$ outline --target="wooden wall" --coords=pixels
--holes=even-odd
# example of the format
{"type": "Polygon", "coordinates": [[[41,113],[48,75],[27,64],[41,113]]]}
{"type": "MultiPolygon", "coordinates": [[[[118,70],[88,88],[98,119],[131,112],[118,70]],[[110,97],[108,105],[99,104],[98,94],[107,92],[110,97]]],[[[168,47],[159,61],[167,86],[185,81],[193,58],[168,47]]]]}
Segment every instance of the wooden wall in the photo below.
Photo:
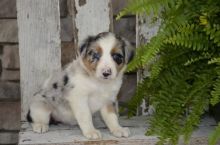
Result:
{"type": "MultiPolygon", "coordinates": [[[[0,0],[0,31],[1,29],[0,38],[0,114],[1,112],[0,121],[0,144],[14,144],[17,142],[18,138],[17,134],[20,128],[20,99],[20,66],[19,55],[18,36],[17,15],[16,4],[16,0],[0,0]]],[[[73,22],[73,16],[71,2],[73,0],[59,0],[60,9],[59,10],[60,15],[61,43],[61,62],[62,66],[72,61],[75,56],[74,52],[76,45],[74,41],[74,34],[72,22],[73,22]]],[[[113,20],[112,25],[108,28],[112,30],[112,26],[114,32],[129,39],[135,45],[135,16],[130,15],[125,17],[118,21],[113,20]]],[[[136,84],[136,74],[130,74],[125,76],[124,80],[125,82],[123,86],[121,91],[120,96],[122,102],[126,102],[132,95],[134,91],[136,84]]],[[[126,0],[111,0],[112,4],[112,15],[115,16],[126,4],[126,0]]]]}

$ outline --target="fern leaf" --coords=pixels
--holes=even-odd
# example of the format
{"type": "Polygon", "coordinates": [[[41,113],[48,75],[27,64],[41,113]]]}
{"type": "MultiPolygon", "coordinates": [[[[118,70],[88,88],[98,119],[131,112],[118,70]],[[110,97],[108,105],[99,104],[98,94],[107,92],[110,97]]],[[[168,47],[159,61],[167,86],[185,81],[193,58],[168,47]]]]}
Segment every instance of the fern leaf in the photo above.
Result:
{"type": "Polygon", "coordinates": [[[219,123],[215,130],[209,137],[209,145],[216,145],[220,138],[220,123],[219,123]]]}
{"type": "Polygon", "coordinates": [[[219,102],[220,102],[220,75],[213,86],[214,86],[214,87],[212,91],[211,92],[211,97],[210,102],[213,106],[219,102]]]}

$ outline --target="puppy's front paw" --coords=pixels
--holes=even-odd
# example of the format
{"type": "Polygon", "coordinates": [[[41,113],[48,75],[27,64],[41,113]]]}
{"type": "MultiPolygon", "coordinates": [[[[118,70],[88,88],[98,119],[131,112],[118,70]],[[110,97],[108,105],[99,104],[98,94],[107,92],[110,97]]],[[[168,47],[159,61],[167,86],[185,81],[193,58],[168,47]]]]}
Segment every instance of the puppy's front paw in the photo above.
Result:
{"type": "Polygon", "coordinates": [[[49,130],[49,126],[46,124],[38,123],[34,123],[32,124],[33,130],[34,132],[41,133],[47,132],[49,130]]]}
{"type": "Polygon", "coordinates": [[[101,139],[102,138],[101,134],[99,130],[94,129],[92,130],[91,130],[87,132],[83,133],[85,134],[83,135],[89,139],[101,139]]]}
{"type": "Polygon", "coordinates": [[[129,128],[125,127],[118,127],[120,128],[116,128],[111,131],[114,136],[117,137],[128,137],[130,135],[130,131],[129,128]]]}

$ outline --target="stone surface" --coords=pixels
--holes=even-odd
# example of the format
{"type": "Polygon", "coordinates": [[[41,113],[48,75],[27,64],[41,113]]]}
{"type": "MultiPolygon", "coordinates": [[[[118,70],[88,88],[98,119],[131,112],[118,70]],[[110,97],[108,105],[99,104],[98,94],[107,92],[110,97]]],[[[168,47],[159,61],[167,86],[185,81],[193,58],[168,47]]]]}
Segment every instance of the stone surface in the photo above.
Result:
{"type": "Polygon", "coordinates": [[[135,44],[136,40],[136,26],[135,22],[136,24],[135,19],[137,18],[133,17],[129,17],[127,18],[122,18],[119,20],[115,20],[113,21],[114,27],[114,31],[117,35],[122,36],[126,38],[133,44],[135,44]]]}
{"type": "Polygon", "coordinates": [[[2,63],[2,67],[8,69],[19,69],[20,65],[19,64],[19,54],[18,45],[5,45],[3,51],[2,63]]]}
{"type": "Polygon", "coordinates": [[[20,79],[20,71],[18,70],[9,70],[3,69],[2,71],[1,80],[6,81],[19,81],[20,79]]]}
{"type": "Polygon", "coordinates": [[[20,85],[19,83],[9,82],[0,82],[0,100],[19,100],[20,98],[20,85]]]}
{"type": "Polygon", "coordinates": [[[65,42],[61,44],[61,62],[62,66],[64,66],[69,63],[72,62],[75,57],[76,57],[75,46],[73,42],[65,42]]]}
{"type": "MultiPolygon", "coordinates": [[[[17,17],[16,6],[16,0],[0,0],[0,18],[15,18],[17,17]]],[[[67,14],[67,0],[60,0],[60,13],[61,17],[65,17],[67,14]]]]}
{"type": "Polygon", "coordinates": [[[1,19],[0,22],[0,31],[1,29],[0,38],[0,42],[15,43],[18,41],[18,31],[16,19],[1,19]]]}
{"type": "Polygon", "coordinates": [[[15,131],[21,130],[20,129],[20,115],[21,111],[20,106],[20,102],[0,102],[0,115],[1,113],[0,122],[0,130],[15,131]]]}
{"type": "Polygon", "coordinates": [[[0,132],[0,144],[3,145],[10,145],[17,144],[18,140],[18,133],[16,132],[0,132]]]}

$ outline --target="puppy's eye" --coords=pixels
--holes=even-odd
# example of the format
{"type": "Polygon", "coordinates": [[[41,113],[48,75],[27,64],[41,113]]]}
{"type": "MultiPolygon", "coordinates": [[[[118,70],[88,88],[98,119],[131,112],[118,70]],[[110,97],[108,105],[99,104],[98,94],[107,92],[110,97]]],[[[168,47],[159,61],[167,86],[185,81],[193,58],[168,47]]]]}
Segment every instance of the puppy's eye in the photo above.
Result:
{"type": "Polygon", "coordinates": [[[119,65],[123,62],[123,56],[122,55],[118,53],[114,53],[113,55],[112,53],[112,57],[115,62],[119,65]]]}
{"type": "Polygon", "coordinates": [[[100,54],[98,53],[93,53],[93,59],[99,60],[100,58],[100,54]]]}

